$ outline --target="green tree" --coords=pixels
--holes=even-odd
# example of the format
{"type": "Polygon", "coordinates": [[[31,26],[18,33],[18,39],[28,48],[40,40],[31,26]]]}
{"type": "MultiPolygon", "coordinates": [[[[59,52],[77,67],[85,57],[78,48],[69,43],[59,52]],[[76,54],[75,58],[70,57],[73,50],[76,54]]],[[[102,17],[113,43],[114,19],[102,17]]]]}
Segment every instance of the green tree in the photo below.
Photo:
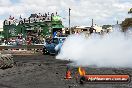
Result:
{"type": "Polygon", "coordinates": [[[132,7],[128,12],[128,14],[132,14],[132,7]]]}

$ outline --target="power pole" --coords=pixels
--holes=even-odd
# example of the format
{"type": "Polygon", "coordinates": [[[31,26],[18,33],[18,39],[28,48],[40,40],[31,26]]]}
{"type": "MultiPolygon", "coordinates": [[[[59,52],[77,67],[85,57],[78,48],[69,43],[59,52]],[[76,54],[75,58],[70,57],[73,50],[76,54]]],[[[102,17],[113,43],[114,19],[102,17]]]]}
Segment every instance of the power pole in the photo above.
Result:
{"type": "Polygon", "coordinates": [[[117,24],[119,24],[118,20],[117,19],[117,24]]]}
{"type": "Polygon", "coordinates": [[[92,18],[92,28],[94,24],[94,23],[92,18]]]}
{"type": "Polygon", "coordinates": [[[70,14],[71,10],[69,7],[69,30],[71,35],[71,32],[70,23],[70,19],[71,13],[70,14]]]}

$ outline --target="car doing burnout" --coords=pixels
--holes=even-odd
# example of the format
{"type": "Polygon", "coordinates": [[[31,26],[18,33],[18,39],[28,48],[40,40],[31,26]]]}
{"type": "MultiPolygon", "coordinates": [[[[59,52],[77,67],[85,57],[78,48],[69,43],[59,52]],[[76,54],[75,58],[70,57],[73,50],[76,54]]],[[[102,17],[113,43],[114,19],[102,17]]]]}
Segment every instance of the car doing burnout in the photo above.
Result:
{"type": "Polygon", "coordinates": [[[64,41],[66,38],[67,37],[57,37],[53,38],[51,40],[47,40],[44,45],[43,48],[43,54],[58,54],[59,53],[64,41]]]}

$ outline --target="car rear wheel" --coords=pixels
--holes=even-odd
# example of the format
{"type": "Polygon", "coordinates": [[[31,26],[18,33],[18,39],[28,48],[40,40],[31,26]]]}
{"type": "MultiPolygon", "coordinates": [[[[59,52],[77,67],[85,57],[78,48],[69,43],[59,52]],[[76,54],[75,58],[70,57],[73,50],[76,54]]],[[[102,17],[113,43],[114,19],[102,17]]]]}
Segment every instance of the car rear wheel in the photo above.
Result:
{"type": "Polygon", "coordinates": [[[43,49],[43,55],[48,55],[49,53],[45,47],[43,49]]]}
{"type": "Polygon", "coordinates": [[[60,52],[60,50],[57,50],[55,53],[55,55],[58,55],[60,52]]]}

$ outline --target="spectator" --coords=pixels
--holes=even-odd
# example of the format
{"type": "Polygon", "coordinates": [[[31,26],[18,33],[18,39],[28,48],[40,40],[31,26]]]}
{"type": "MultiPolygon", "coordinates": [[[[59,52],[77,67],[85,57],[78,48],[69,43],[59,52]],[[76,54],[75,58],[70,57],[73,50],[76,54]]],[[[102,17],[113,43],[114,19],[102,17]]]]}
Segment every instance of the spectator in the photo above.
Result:
{"type": "Polygon", "coordinates": [[[17,36],[16,41],[16,45],[19,45],[19,40],[17,36]]]}
{"type": "Polygon", "coordinates": [[[56,37],[57,36],[57,32],[55,31],[53,35],[53,37],[56,37]]]}
{"type": "Polygon", "coordinates": [[[27,43],[25,42],[25,38],[22,39],[22,44],[23,44],[27,43]]]}
{"type": "Polygon", "coordinates": [[[5,41],[4,39],[5,45],[9,44],[8,43],[7,38],[5,41]]]}
{"type": "Polygon", "coordinates": [[[45,41],[46,41],[44,37],[43,38],[43,43],[45,43],[45,41]]]}

